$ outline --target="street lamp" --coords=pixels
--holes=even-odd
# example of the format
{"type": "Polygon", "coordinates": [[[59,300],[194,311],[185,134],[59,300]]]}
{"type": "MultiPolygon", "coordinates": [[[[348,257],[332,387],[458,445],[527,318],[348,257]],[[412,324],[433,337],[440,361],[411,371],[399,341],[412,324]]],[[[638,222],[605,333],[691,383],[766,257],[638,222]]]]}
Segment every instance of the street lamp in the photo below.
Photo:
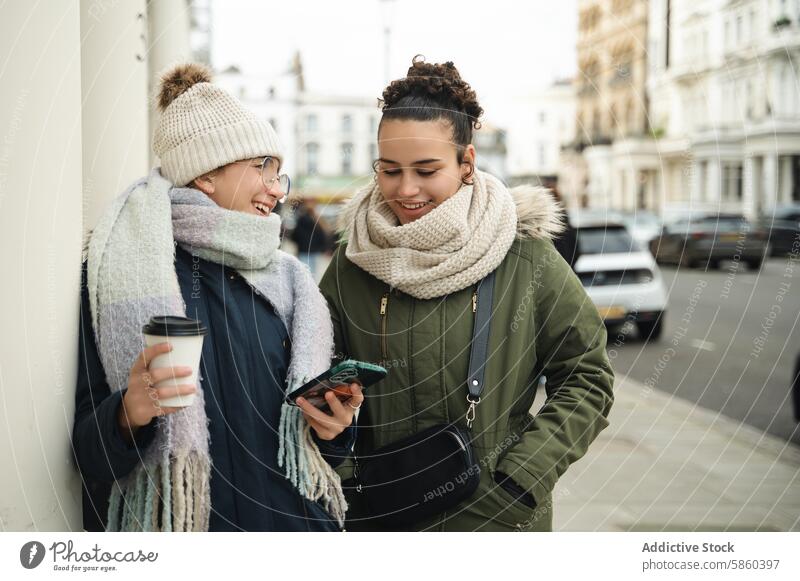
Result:
{"type": "Polygon", "coordinates": [[[390,81],[391,45],[391,35],[396,5],[396,0],[379,0],[381,12],[381,19],[383,23],[384,39],[384,84],[387,85],[390,81]]]}

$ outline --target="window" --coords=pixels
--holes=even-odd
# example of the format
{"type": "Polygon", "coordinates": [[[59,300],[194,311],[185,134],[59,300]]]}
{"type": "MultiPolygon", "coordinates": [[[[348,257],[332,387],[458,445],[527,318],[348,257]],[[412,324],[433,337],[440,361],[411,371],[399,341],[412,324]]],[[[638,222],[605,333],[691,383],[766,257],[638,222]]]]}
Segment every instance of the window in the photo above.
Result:
{"type": "Polygon", "coordinates": [[[540,143],[538,147],[538,154],[540,170],[544,168],[546,164],[546,151],[545,144],[540,143]]]}
{"type": "Polygon", "coordinates": [[[633,101],[628,102],[628,118],[627,122],[626,133],[629,135],[637,133],[639,129],[637,121],[638,121],[638,117],[636,107],[633,101]]]}
{"type": "Polygon", "coordinates": [[[728,201],[741,201],[743,196],[743,170],[741,165],[731,164],[723,165],[722,172],[722,199],[728,201]]]}
{"type": "Polygon", "coordinates": [[[736,16],[736,34],[735,43],[737,47],[743,40],[743,19],[741,14],[736,16]]]}
{"type": "Polygon", "coordinates": [[[377,118],[373,116],[370,116],[369,121],[370,134],[373,135],[377,132],[377,118]]]}
{"type": "Polygon", "coordinates": [[[608,226],[600,227],[585,227],[577,229],[577,236],[579,248],[581,254],[603,254],[626,253],[638,250],[638,248],[626,229],[624,227],[608,226]]]}
{"type": "Polygon", "coordinates": [[[318,129],[318,119],[316,114],[310,114],[306,116],[306,130],[309,132],[316,132],[318,129]]]}
{"type": "Polygon", "coordinates": [[[353,120],[351,115],[346,114],[341,117],[341,129],[343,133],[350,133],[352,130],[352,126],[353,120]]]}
{"type": "Polygon", "coordinates": [[[539,121],[540,125],[544,125],[546,121],[546,114],[544,111],[540,111],[539,114],[539,121]]]}
{"type": "Polygon", "coordinates": [[[316,143],[308,143],[306,146],[306,173],[309,175],[316,175],[318,172],[318,167],[319,145],[316,143]]]}
{"type": "Polygon", "coordinates": [[[746,119],[753,119],[754,109],[754,94],[753,85],[751,81],[747,81],[746,86],[746,95],[745,99],[746,105],[746,119]]]}
{"type": "Polygon", "coordinates": [[[344,175],[350,175],[352,172],[353,143],[344,143],[341,147],[341,173],[344,175]]]}

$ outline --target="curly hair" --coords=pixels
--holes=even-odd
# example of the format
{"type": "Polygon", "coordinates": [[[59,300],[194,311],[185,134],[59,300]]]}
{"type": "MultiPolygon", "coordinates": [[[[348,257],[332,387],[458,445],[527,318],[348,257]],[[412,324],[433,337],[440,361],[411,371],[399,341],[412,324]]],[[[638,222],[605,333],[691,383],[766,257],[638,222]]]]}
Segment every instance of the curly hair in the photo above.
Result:
{"type": "Polygon", "coordinates": [[[475,91],[461,77],[453,62],[437,63],[426,63],[423,55],[415,55],[406,77],[392,81],[384,91],[380,103],[383,113],[381,124],[386,120],[406,120],[425,121],[444,120],[452,126],[453,140],[458,150],[459,162],[463,161],[463,155],[466,148],[471,142],[473,129],[480,129],[479,117],[484,113],[477,100],[475,91]]]}

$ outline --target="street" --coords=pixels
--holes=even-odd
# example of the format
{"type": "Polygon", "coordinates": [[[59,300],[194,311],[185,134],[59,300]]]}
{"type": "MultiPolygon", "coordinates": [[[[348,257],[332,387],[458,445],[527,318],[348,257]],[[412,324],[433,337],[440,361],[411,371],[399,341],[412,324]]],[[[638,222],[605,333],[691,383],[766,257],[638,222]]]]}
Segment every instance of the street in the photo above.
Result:
{"type": "Polygon", "coordinates": [[[794,443],[800,444],[800,428],[793,417],[791,405],[791,384],[796,357],[800,351],[800,262],[786,258],[768,259],[760,271],[751,271],[743,264],[723,261],[720,270],[710,271],[663,266],[662,270],[669,297],[669,307],[661,340],[645,344],[637,337],[632,325],[609,329],[609,354],[616,373],[627,376],[647,386],[679,397],[712,411],[717,412],[794,443]]]}

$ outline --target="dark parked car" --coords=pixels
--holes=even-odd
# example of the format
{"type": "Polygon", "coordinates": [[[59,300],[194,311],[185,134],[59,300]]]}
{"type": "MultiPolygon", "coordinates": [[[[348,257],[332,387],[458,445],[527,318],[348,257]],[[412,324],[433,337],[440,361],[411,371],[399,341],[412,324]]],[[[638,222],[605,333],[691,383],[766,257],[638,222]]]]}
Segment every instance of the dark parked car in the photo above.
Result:
{"type": "Polygon", "coordinates": [[[760,268],[768,248],[767,233],[760,228],[755,227],[742,216],[735,214],[701,214],[666,225],[659,236],[651,241],[650,249],[658,263],[673,263],[691,267],[703,266],[709,268],[718,268],[721,260],[741,260],[754,270],[760,268]]]}
{"type": "Polygon", "coordinates": [[[768,212],[761,222],[761,227],[764,231],[769,233],[769,239],[771,247],[771,254],[774,256],[784,256],[792,252],[793,246],[800,237],[800,204],[777,207],[773,212],[768,212]]]}

